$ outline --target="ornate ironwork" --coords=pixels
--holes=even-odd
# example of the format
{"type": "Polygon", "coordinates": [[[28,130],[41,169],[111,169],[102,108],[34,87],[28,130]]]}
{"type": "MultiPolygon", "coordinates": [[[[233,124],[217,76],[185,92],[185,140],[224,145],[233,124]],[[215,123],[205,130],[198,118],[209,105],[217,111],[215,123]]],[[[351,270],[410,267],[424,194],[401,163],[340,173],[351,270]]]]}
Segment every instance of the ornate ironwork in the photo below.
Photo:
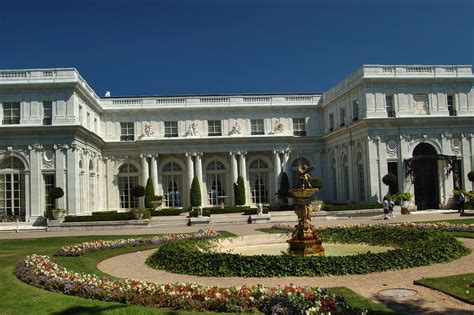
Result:
{"type": "Polygon", "coordinates": [[[434,155],[421,155],[415,156],[409,159],[404,159],[405,169],[405,175],[410,177],[412,184],[414,180],[413,176],[415,172],[415,162],[422,160],[442,160],[447,162],[447,166],[446,175],[449,175],[456,167],[456,161],[460,160],[460,158],[456,156],[445,155],[439,154],[434,155]]]}

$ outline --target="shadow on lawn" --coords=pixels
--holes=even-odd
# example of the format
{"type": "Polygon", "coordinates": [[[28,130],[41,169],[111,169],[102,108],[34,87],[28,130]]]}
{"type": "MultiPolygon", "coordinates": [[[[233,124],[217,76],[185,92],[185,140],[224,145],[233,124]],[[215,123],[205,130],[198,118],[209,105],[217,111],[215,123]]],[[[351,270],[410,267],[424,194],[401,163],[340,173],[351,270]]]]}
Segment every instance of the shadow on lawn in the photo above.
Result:
{"type": "Polygon", "coordinates": [[[126,305],[114,305],[112,306],[103,307],[97,306],[76,306],[70,307],[61,311],[55,312],[51,314],[55,315],[78,314],[103,314],[103,312],[110,311],[115,309],[122,308],[126,307],[126,305]]]}
{"type": "Polygon", "coordinates": [[[404,315],[407,314],[421,314],[440,315],[444,315],[448,314],[453,315],[471,315],[474,313],[471,311],[458,309],[456,308],[446,308],[442,310],[437,311],[422,305],[422,301],[413,300],[409,301],[396,301],[392,299],[384,297],[378,296],[377,299],[379,302],[384,304],[398,314],[404,315]]]}

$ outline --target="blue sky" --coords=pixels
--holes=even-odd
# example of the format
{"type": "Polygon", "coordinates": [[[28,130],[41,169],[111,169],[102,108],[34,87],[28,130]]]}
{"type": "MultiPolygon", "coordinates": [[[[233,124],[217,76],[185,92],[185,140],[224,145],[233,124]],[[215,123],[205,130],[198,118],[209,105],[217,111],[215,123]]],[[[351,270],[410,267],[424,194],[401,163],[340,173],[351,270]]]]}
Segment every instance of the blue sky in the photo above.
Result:
{"type": "Polygon", "coordinates": [[[16,1],[0,1],[0,69],[40,68],[45,67],[76,67],[100,96],[108,89],[115,95],[154,95],[179,94],[313,92],[324,92],[362,64],[474,64],[474,28],[472,20],[474,0],[420,0],[308,1],[232,0],[212,1],[208,0],[194,1],[97,0],[67,1],[16,1]]]}

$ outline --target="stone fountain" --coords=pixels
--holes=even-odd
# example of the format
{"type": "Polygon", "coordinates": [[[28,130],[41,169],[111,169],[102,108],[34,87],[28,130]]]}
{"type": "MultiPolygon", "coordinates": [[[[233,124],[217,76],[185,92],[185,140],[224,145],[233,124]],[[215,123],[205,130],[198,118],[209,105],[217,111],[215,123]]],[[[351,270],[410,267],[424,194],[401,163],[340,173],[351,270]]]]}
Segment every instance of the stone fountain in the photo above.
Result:
{"type": "Polygon", "coordinates": [[[324,251],[321,239],[317,232],[317,230],[311,222],[313,207],[309,200],[319,190],[311,186],[311,178],[309,174],[310,168],[306,165],[298,165],[299,188],[290,190],[290,192],[297,200],[295,211],[298,217],[298,222],[292,235],[290,240],[286,241],[289,243],[289,252],[298,255],[315,255],[324,256],[324,251]]]}

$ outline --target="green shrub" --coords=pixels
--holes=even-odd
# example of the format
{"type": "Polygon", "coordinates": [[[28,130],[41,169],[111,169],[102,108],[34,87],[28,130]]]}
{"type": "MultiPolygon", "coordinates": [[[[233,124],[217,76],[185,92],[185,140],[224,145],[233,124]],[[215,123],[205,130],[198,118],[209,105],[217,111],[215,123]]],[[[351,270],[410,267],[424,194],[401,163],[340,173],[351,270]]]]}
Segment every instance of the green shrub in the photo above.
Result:
{"type": "Polygon", "coordinates": [[[106,211],[92,212],[92,216],[101,215],[105,215],[116,214],[117,212],[116,210],[112,210],[110,211],[106,211]]]}
{"type": "Polygon", "coordinates": [[[145,194],[145,188],[141,185],[137,185],[133,187],[132,187],[130,192],[132,196],[139,198],[139,197],[143,197],[145,194]]]}
{"type": "Polygon", "coordinates": [[[235,213],[243,213],[246,209],[250,209],[250,207],[248,206],[225,206],[224,208],[218,207],[207,207],[203,208],[203,211],[206,210],[210,211],[211,214],[216,214],[235,213]]]}
{"type": "Polygon", "coordinates": [[[287,199],[290,195],[289,191],[290,187],[288,176],[285,171],[284,173],[283,171],[281,178],[279,190],[277,193],[278,197],[282,200],[282,202],[286,204],[288,203],[288,199],[287,199]]]}
{"type": "Polygon", "coordinates": [[[152,179],[149,177],[146,184],[145,193],[145,207],[148,208],[152,208],[153,206],[151,202],[153,201],[155,197],[154,192],[154,188],[152,179]]]}
{"type": "Polygon", "coordinates": [[[383,208],[382,204],[378,203],[361,203],[357,204],[324,204],[322,208],[322,211],[339,211],[354,210],[375,209],[383,208]]]}
{"type": "Polygon", "coordinates": [[[265,255],[245,256],[236,254],[212,252],[212,243],[206,240],[192,241],[185,240],[164,244],[152,255],[147,259],[147,263],[152,267],[166,270],[175,273],[182,273],[203,276],[248,277],[315,276],[355,274],[362,274],[385,271],[392,269],[401,269],[449,261],[471,253],[469,248],[464,247],[462,243],[445,233],[387,226],[372,226],[366,227],[352,226],[350,227],[333,227],[320,230],[320,234],[324,242],[351,243],[365,243],[374,245],[391,246],[395,249],[380,253],[370,253],[348,256],[329,256],[265,255]]]}
{"type": "Polygon", "coordinates": [[[149,209],[139,208],[135,208],[131,210],[130,211],[131,217],[134,219],[138,219],[136,218],[142,219],[150,219],[151,217],[151,210],[149,209]],[[141,215],[141,218],[140,217],[141,215]]]}
{"type": "Polygon", "coordinates": [[[470,171],[467,175],[468,179],[470,182],[474,182],[474,171],[470,171]]]}
{"type": "MultiPolygon", "coordinates": [[[[192,209],[194,210],[189,211],[189,217],[198,217],[198,213],[197,209],[192,209]]],[[[208,209],[203,209],[203,214],[201,215],[209,217],[211,216],[211,211],[208,209]]]]}
{"type": "Polygon", "coordinates": [[[127,212],[125,213],[117,213],[100,215],[82,216],[65,216],[64,221],[65,222],[82,222],[103,221],[116,221],[129,220],[133,219],[131,213],[127,212]]]}
{"type": "Polygon", "coordinates": [[[323,187],[323,183],[321,179],[319,178],[315,177],[311,179],[310,183],[313,188],[316,188],[321,189],[323,187]]]}
{"type": "Polygon", "coordinates": [[[173,208],[166,208],[168,209],[156,210],[158,211],[152,210],[151,212],[151,216],[173,216],[180,215],[181,213],[181,209],[173,208]]]}
{"type": "MultiPolygon", "coordinates": [[[[244,215],[256,215],[257,213],[257,208],[250,208],[246,209],[245,208],[244,215]]],[[[269,212],[269,208],[268,207],[264,207],[263,209],[263,213],[266,214],[269,212]]]]}
{"type": "Polygon", "coordinates": [[[202,202],[201,191],[200,185],[197,176],[194,176],[191,187],[190,194],[190,202],[192,207],[196,207],[201,206],[202,202]]]}
{"type": "Polygon", "coordinates": [[[234,183],[234,191],[235,201],[235,205],[243,205],[246,203],[245,188],[244,180],[243,180],[242,176],[239,176],[237,180],[237,183],[234,183]]]}

